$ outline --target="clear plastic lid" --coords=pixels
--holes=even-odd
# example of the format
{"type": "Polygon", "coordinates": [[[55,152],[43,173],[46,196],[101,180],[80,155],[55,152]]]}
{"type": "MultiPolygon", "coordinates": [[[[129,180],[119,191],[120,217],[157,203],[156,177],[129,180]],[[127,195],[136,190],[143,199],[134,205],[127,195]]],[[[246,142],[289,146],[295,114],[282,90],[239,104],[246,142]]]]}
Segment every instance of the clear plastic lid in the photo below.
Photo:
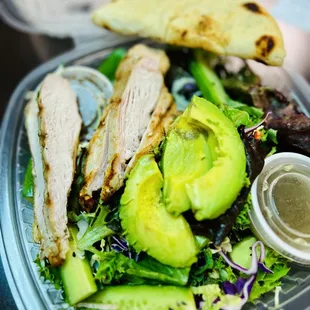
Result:
{"type": "Polygon", "coordinates": [[[282,255],[289,259],[301,264],[310,265],[310,163],[310,158],[296,153],[281,153],[270,156],[266,159],[264,168],[262,172],[254,182],[251,190],[253,206],[250,212],[250,216],[254,233],[265,243],[282,255]]]}
{"type": "MultiPolygon", "coordinates": [[[[54,71],[61,64],[68,66],[84,65],[97,68],[102,59],[108,55],[113,48],[120,46],[128,47],[136,41],[128,43],[128,39],[123,38],[121,42],[119,38],[108,40],[98,40],[82,46],[78,46],[75,50],[69,52],[41,65],[25,77],[17,87],[11,97],[2,125],[0,139],[1,156],[0,161],[0,243],[1,257],[10,287],[18,308],[36,310],[49,309],[53,310],[66,309],[68,306],[61,297],[61,292],[56,290],[53,285],[44,281],[44,279],[39,277],[37,266],[32,262],[39,250],[37,245],[32,242],[33,207],[22,196],[21,190],[27,165],[30,155],[27,139],[24,127],[23,112],[26,103],[25,94],[30,90],[34,89],[47,73],[54,71]]],[[[279,298],[281,308],[288,310],[304,309],[309,306],[310,294],[310,274],[309,269],[292,263],[291,271],[284,281],[279,298]]],[[[261,65],[258,72],[266,78],[270,75],[277,77],[269,79],[282,85],[281,89],[285,88],[287,92],[296,97],[305,111],[310,111],[310,88],[303,78],[291,72],[286,71],[280,68],[268,68],[261,65]]],[[[260,299],[252,309],[264,309],[274,305],[274,294],[270,293],[260,299]]]]}

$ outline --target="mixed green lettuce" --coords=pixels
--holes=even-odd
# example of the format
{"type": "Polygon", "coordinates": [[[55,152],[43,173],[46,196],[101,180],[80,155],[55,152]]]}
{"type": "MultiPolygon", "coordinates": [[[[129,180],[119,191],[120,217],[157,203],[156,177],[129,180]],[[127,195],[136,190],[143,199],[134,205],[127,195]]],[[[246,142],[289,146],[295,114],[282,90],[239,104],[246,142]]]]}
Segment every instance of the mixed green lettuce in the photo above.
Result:
{"type": "Polygon", "coordinates": [[[266,251],[266,257],[264,261],[266,267],[273,271],[273,274],[268,274],[261,271],[258,272],[257,278],[254,283],[253,288],[249,300],[254,301],[264,294],[273,291],[277,287],[282,285],[281,279],[286,276],[290,269],[287,259],[273,251],[272,249],[268,248],[266,251]]]}
{"type": "Polygon", "coordinates": [[[122,253],[113,250],[108,252],[101,252],[94,249],[90,249],[94,254],[91,261],[95,271],[95,278],[104,284],[129,284],[133,285],[150,284],[166,284],[182,286],[186,285],[188,281],[189,268],[178,269],[162,264],[156,260],[149,256],[145,255],[138,260],[131,257],[131,258],[122,253]]]}
{"type": "MultiPolygon", "coordinates": [[[[107,206],[103,206],[99,205],[95,213],[95,215],[91,220],[81,237],[78,241],[77,245],[80,250],[87,250],[91,247],[97,242],[102,240],[116,233],[116,232],[108,227],[108,216],[111,211],[107,206]]],[[[80,221],[86,221],[83,217],[80,221]]],[[[82,222],[77,222],[80,223],[82,222]]]]}
{"type": "Polygon", "coordinates": [[[52,283],[57,290],[62,288],[63,286],[62,280],[60,275],[60,271],[58,267],[55,267],[51,266],[47,259],[40,259],[39,255],[39,253],[34,261],[34,262],[37,266],[40,277],[41,277],[47,282],[52,283]]]}
{"type": "Polygon", "coordinates": [[[198,256],[198,262],[192,266],[191,271],[189,277],[189,285],[193,287],[206,285],[211,284],[220,284],[226,281],[234,282],[237,280],[237,276],[234,272],[231,267],[227,265],[221,256],[217,253],[213,254],[212,250],[209,246],[208,248],[201,250],[198,256]]]}
{"type": "MultiPolygon", "coordinates": [[[[269,248],[265,249],[262,243],[258,241],[252,245],[252,255],[250,268],[246,269],[237,264],[228,257],[228,253],[222,248],[212,249],[212,243],[208,249],[201,250],[199,260],[192,268],[189,280],[197,300],[202,304],[201,309],[241,309],[244,304],[248,301],[254,301],[264,294],[270,292],[277,287],[282,285],[281,280],[290,270],[287,260],[269,248]],[[256,249],[259,244],[259,251],[256,249]]],[[[248,255],[245,251],[241,255],[248,255]]]]}
{"type": "MultiPolygon", "coordinates": [[[[259,79],[246,64],[236,73],[228,72],[221,60],[214,56],[200,51],[195,51],[193,55],[189,54],[176,64],[172,59],[173,65],[168,73],[166,82],[181,111],[186,108],[193,95],[203,96],[219,107],[238,129],[246,149],[247,161],[247,176],[244,187],[230,209],[216,219],[198,222],[191,214],[185,213],[186,218],[201,247],[198,256],[198,261],[189,268],[174,268],[159,262],[145,253],[136,253],[123,238],[123,233],[118,213],[120,193],[113,197],[109,204],[101,205],[99,199],[93,199],[89,208],[80,204],[78,194],[83,182],[83,164],[87,148],[82,148],[78,156],[76,174],[70,195],[68,217],[71,224],[75,225],[80,229],[77,238],[77,249],[73,254],[87,257],[90,261],[92,271],[98,287],[109,285],[170,285],[191,287],[202,309],[237,309],[244,304],[245,299],[254,302],[263,295],[282,285],[282,279],[290,270],[288,261],[268,247],[263,261],[257,260],[256,273],[249,275],[231,266],[225,259],[226,253],[223,249],[223,241],[229,237],[229,243],[233,246],[251,235],[249,213],[251,206],[250,186],[262,169],[265,157],[279,150],[297,150],[309,155],[310,122],[295,107],[276,91],[261,86],[259,79]],[[249,296],[245,296],[247,292],[251,292],[249,296]],[[266,118],[268,112],[272,113],[266,118]]],[[[35,259],[41,277],[53,283],[57,290],[63,287],[58,267],[50,267],[48,260],[35,259]]],[[[117,49],[97,68],[111,80],[114,81],[116,70],[126,51],[122,49],[117,49]]],[[[26,173],[23,188],[23,196],[31,201],[33,197],[32,165],[30,160],[26,173]]],[[[164,143],[156,149],[156,160],[160,162],[164,143]]]]}
{"type": "Polygon", "coordinates": [[[192,292],[193,290],[194,295],[200,296],[201,299],[200,304],[200,310],[215,310],[226,309],[226,307],[230,307],[227,309],[240,309],[242,306],[242,299],[238,296],[226,294],[225,295],[218,284],[210,284],[202,286],[196,287],[192,287],[192,292]]]}
{"type": "Polygon", "coordinates": [[[250,229],[250,221],[249,216],[248,214],[252,205],[251,194],[249,193],[247,197],[247,199],[241,211],[237,217],[232,229],[234,233],[247,230],[250,229]]]}

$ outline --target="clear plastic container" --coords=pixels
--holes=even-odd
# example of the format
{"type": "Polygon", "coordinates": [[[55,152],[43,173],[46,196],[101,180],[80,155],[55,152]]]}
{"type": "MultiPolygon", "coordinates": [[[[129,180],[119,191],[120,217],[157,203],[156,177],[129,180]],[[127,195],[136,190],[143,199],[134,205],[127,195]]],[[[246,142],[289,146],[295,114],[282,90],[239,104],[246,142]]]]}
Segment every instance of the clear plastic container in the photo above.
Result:
{"type": "Polygon", "coordinates": [[[3,0],[0,4],[0,15],[7,24],[16,29],[27,33],[44,34],[60,38],[68,37],[77,38],[95,38],[101,36],[107,35],[109,32],[94,25],[91,21],[91,12],[107,0],[82,0],[78,1],[74,0],[56,0],[52,1],[46,0],[43,1],[39,0],[3,0]]]}
{"type": "Polygon", "coordinates": [[[308,203],[305,201],[309,199],[310,191],[310,157],[305,156],[295,153],[285,152],[276,154],[266,158],[264,168],[253,184],[251,190],[253,206],[250,211],[253,232],[259,239],[282,255],[293,261],[301,264],[310,266],[310,232],[308,203]]]}
{"type": "MultiPolygon", "coordinates": [[[[94,10],[101,5],[111,0],[65,0],[52,0],[2,0],[0,3],[0,18],[7,24],[13,28],[25,33],[30,34],[46,35],[50,37],[63,38],[71,38],[76,46],[83,44],[83,43],[101,39],[108,40],[113,40],[120,37],[120,36],[97,26],[91,21],[91,15],[94,10]]],[[[44,45],[40,40],[38,50],[44,49],[44,45]]]]}
{"type": "MultiPolygon", "coordinates": [[[[3,121],[0,140],[1,151],[0,168],[0,181],[1,187],[0,192],[1,210],[0,225],[1,229],[0,238],[0,249],[4,267],[13,296],[19,309],[39,310],[46,309],[63,309],[67,307],[61,297],[61,292],[57,291],[53,286],[39,278],[37,269],[33,261],[37,254],[39,249],[32,241],[32,230],[33,210],[31,204],[23,199],[21,190],[26,167],[30,156],[24,125],[23,112],[26,102],[24,98],[27,91],[34,89],[46,74],[56,69],[59,64],[70,65],[84,65],[94,67],[116,46],[133,43],[128,43],[129,39],[112,38],[108,40],[92,42],[86,46],[81,46],[72,51],[54,59],[38,67],[24,78],[13,93],[3,121]]],[[[310,270],[297,265],[292,265],[291,271],[284,282],[283,291],[280,295],[280,307],[284,309],[304,309],[310,305],[310,270]]],[[[288,72],[278,68],[268,68],[258,65],[256,69],[262,73],[265,78],[269,78],[269,84],[285,89],[293,95],[305,111],[310,112],[310,87],[301,77],[292,72],[288,72]],[[274,85],[273,81],[280,84],[274,85]]],[[[274,294],[269,293],[254,306],[250,305],[246,307],[257,309],[264,309],[269,306],[273,306],[274,294]]]]}

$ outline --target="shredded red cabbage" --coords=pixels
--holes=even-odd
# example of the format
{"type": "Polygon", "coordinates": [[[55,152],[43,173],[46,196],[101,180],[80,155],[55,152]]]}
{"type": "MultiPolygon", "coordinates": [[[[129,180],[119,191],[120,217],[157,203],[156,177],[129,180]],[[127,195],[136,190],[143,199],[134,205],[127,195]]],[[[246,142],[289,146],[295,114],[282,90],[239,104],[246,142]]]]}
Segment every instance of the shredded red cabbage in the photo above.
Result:
{"type": "Polygon", "coordinates": [[[273,271],[272,271],[265,266],[262,262],[258,262],[258,268],[262,271],[266,273],[273,273],[273,271]]]}
{"type": "Polygon", "coordinates": [[[111,246],[112,249],[117,252],[122,252],[127,256],[130,258],[131,258],[131,252],[129,250],[128,244],[125,239],[121,238],[118,238],[114,236],[112,236],[112,238],[115,242],[116,243],[112,243],[111,246]]]}
{"type": "Polygon", "coordinates": [[[237,290],[234,284],[229,281],[225,281],[223,284],[223,290],[225,294],[231,295],[235,295],[237,294],[237,290]]]}
{"type": "Polygon", "coordinates": [[[246,282],[247,282],[247,279],[243,278],[240,277],[236,282],[237,283],[232,283],[229,281],[225,281],[223,285],[223,290],[225,294],[234,295],[238,294],[239,295],[240,295],[246,282]]]}
{"type": "MultiPolygon", "coordinates": [[[[244,268],[237,264],[231,261],[227,255],[222,251],[219,252],[227,264],[233,268],[245,274],[250,275],[250,278],[247,279],[240,277],[234,284],[228,281],[224,282],[223,286],[223,290],[225,294],[230,295],[239,295],[241,298],[241,303],[238,305],[226,305],[221,307],[221,309],[226,310],[240,310],[245,303],[247,302],[257,276],[258,268],[264,272],[269,273],[274,273],[263,264],[266,254],[264,244],[260,241],[256,241],[252,246],[252,258],[251,265],[249,269],[244,268]],[[258,245],[260,248],[260,254],[258,258],[256,249],[258,245]]],[[[221,299],[216,299],[213,303],[217,303],[221,299]]]]}
{"type": "Polygon", "coordinates": [[[118,238],[114,236],[112,236],[112,239],[116,241],[119,245],[121,247],[124,249],[128,249],[128,245],[125,239],[121,238],[118,238]]]}
{"type": "MultiPolygon", "coordinates": [[[[221,305],[221,309],[224,310],[240,310],[246,303],[247,302],[254,283],[256,279],[256,275],[257,274],[253,275],[248,279],[242,279],[242,281],[240,281],[238,285],[243,285],[242,289],[240,293],[241,301],[237,306],[237,304],[227,305],[221,305]]],[[[218,298],[216,302],[221,301],[218,298]]],[[[236,284],[238,282],[237,280],[236,284]]],[[[233,288],[236,289],[236,288],[237,287],[233,288]]]]}
{"type": "Polygon", "coordinates": [[[243,278],[239,278],[234,285],[235,285],[236,291],[236,293],[240,295],[246,282],[247,282],[247,279],[243,278]]]}
{"type": "Polygon", "coordinates": [[[267,268],[262,262],[265,258],[265,249],[264,244],[260,241],[258,241],[253,244],[252,249],[252,260],[251,265],[249,269],[244,268],[241,266],[231,261],[227,255],[222,251],[219,252],[220,256],[221,255],[228,265],[237,270],[238,270],[243,273],[249,275],[253,275],[257,273],[258,268],[259,268],[263,271],[268,273],[272,273],[272,271],[267,268]],[[257,246],[261,247],[260,248],[260,256],[258,259],[256,251],[257,246]]]}

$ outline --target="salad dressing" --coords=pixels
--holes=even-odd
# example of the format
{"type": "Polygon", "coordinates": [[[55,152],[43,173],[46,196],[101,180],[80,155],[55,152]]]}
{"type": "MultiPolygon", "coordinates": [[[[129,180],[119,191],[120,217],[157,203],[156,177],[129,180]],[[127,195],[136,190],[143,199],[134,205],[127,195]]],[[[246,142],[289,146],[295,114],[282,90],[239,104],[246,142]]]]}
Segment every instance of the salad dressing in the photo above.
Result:
{"type": "Polygon", "coordinates": [[[302,264],[310,265],[310,162],[310,158],[296,153],[291,153],[285,152],[269,156],[265,160],[265,164],[263,170],[253,184],[251,189],[252,199],[252,207],[250,211],[251,227],[254,234],[267,245],[275,250],[282,255],[289,259],[302,264]]]}
{"type": "Polygon", "coordinates": [[[281,164],[271,168],[263,181],[261,185],[261,194],[264,201],[271,209],[273,216],[277,215],[284,225],[287,225],[289,229],[292,229],[303,234],[310,234],[310,169],[302,164],[281,164]]]}
{"type": "Polygon", "coordinates": [[[280,179],[274,187],[273,194],[273,199],[278,211],[280,218],[290,227],[305,234],[310,234],[310,179],[305,176],[301,175],[297,173],[290,173],[280,179]]]}

